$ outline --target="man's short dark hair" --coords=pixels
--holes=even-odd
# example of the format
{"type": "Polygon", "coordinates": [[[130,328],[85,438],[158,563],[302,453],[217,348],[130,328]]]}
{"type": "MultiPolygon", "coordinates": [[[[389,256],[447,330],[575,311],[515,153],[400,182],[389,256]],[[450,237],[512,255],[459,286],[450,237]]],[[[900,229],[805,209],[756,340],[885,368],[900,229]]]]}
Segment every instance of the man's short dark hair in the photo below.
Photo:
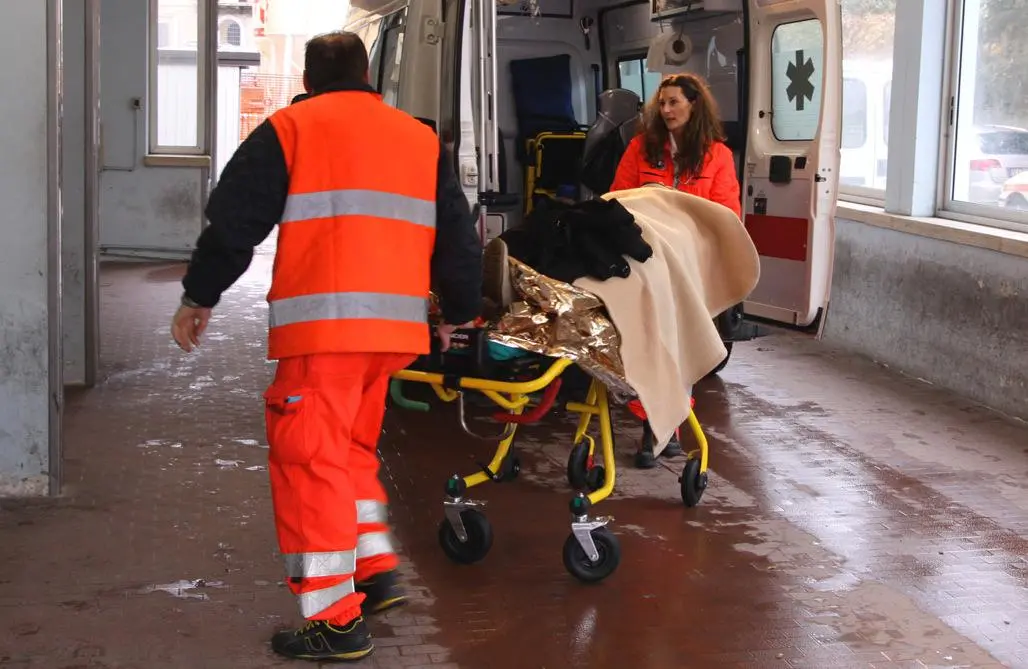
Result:
{"type": "Polygon", "coordinates": [[[314,91],[318,91],[337,82],[356,83],[365,81],[369,66],[369,61],[367,51],[362,41],[356,34],[345,31],[334,31],[313,37],[306,45],[305,56],[305,68],[308,86],[314,91]]]}

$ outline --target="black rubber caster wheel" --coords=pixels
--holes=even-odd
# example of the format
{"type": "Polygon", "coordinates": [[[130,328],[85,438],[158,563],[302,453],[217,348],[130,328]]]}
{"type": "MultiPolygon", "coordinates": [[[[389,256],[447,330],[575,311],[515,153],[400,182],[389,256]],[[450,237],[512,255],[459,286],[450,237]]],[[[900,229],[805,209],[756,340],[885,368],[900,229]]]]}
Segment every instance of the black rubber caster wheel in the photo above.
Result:
{"type": "Polygon", "coordinates": [[[589,484],[589,469],[588,465],[589,451],[588,443],[581,443],[573,447],[569,455],[567,466],[567,479],[572,488],[578,490],[587,488],[589,484]]]}
{"type": "Polygon", "coordinates": [[[590,583],[599,582],[611,575],[618,567],[620,560],[620,547],[617,539],[605,526],[592,531],[592,537],[598,553],[598,559],[594,562],[588,558],[573,533],[566,540],[563,550],[563,563],[568,572],[580,581],[590,583]]]}
{"type": "Polygon", "coordinates": [[[589,470],[586,476],[586,482],[588,487],[591,492],[598,490],[604,485],[606,475],[604,465],[596,465],[589,470]]]}
{"type": "Polygon", "coordinates": [[[461,517],[468,539],[462,543],[446,518],[439,525],[438,536],[440,545],[444,553],[455,562],[463,564],[471,564],[482,560],[490,551],[493,541],[493,534],[491,526],[485,515],[474,509],[467,509],[461,512],[461,517]]]}
{"type": "Polygon", "coordinates": [[[706,472],[700,473],[700,460],[695,458],[688,461],[679,479],[682,499],[686,507],[695,507],[699,503],[708,484],[708,477],[706,472]]]}
{"type": "Polygon", "coordinates": [[[719,374],[729,363],[731,356],[734,342],[730,341],[726,342],[723,342],[727,352],[725,358],[712,370],[707,374],[705,378],[712,377],[719,374]]]}
{"type": "Polygon", "coordinates": [[[516,480],[521,470],[520,460],[517,455],[508,455],[503,461],[498,480],[500,482],[511,482],[516,480]]]}

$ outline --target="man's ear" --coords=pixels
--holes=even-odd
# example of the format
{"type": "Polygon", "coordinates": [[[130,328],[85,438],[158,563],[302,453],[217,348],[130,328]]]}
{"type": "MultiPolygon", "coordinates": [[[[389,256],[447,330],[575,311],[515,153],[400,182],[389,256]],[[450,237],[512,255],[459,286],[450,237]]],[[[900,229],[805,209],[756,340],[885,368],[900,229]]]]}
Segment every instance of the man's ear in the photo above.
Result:
{"type": "Polygon", "coordinates": [[[304,71],[302,79],[303,86],[306,92],[309,94],[313,92],[309,84],[308,77],[306,71],[304,71]]]}

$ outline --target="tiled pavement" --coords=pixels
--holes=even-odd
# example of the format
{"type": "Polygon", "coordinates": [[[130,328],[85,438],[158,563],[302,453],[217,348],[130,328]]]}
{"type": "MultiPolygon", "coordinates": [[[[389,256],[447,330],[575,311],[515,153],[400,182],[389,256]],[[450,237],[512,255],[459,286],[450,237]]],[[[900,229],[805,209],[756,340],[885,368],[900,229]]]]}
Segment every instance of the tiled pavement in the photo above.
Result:
{"type": "MultiPolygon", "coordinates": [[[[564,572],[559,553],[568,533],[564,468],[573,424],[560,415],[525,431],[519,442],[524,471],[517,482],[478,488],[497,537],[489,557],[474,567],[458,567],[444,558],[435,541],[444,481],[453,471],[473,472],[491,447],[462,436],[451,408],[439,407],[427,414],[391,410],[381,448],[414,604],[373,623],[379,650],[360,666],[489,669],[789,667],[1028,667],[1028,429],[931,388],[797,335],[778,334],[739,347],[723,376],[697,388],[697,411],[712,441],[712,482],[700,506],[688,511],[678,501],[675,464],[644,473],[627,466],[639,426],[623,415],[619,420],[621,465],[616,496],[596,509],[613,515],[624,554],[619,571],[600,585],[582,586],[564,572]]],[[[170,343],[166,326],[179,291],[180,266],[107,266],[103,272],[103,385],[68,396],[65,495],[60,501],[0,504],[0,667],[42,669],[256,668],[289,665],[270,654],[265,640],[277,627],[295,623],[295,603],[280,582],[269,503],[260,395],[273,372],[263,355],[268,256],[262,256],[226,298],[199,353],[184,356],[170,343]]]]}

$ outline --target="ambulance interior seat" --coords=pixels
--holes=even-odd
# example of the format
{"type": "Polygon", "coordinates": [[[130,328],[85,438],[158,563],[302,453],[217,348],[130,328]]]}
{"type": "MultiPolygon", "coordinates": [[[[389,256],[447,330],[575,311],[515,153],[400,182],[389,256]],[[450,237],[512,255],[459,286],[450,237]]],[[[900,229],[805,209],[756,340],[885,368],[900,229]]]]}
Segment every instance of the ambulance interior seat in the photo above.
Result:
{"type": "Polygon", "coordinates": [[[566,185],[578,186],[578,169],[585,138],[585,127],[577,121],[573,103],[573,85],[570,54],[551,56],[511,60],[510,65],[513,97],[518,128],[515,141],[517,162],[524,167],[526,173],[524,197],[528,208],[538,195],[551,196],[566,185]],[[545,154],[545,159],[536,164],[537,157],[545,154]]]}
{"type": "Polygon", "coordinates": [[[637,93],[626,89],[619,88],[606,90],[597,97],[597,118],[587,132],[583,150],[580,178],[583,187],[596,196],[608,192],[622,157],[629,143],[636,133],[643,103],[637,93]]]}
{"type": "Polygon", "coordinates": [[[519,160],[523,161],[529,157],[525,153],[527,142],[544,132],[566,133],[580,129],[573,106],[573,87],[571,73],[571,59],[568,54],[553,56],[511,60],[510,65],[515,110],[518,126],[517,144],[519,152],[519,160]]]}

